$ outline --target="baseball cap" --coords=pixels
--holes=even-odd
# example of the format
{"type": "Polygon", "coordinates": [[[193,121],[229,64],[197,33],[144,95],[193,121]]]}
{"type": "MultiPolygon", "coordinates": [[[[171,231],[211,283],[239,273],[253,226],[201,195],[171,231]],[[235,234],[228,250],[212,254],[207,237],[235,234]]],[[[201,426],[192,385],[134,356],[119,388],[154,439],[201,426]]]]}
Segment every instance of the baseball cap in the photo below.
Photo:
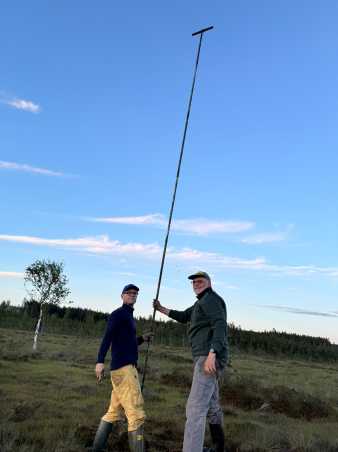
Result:
{"type": "Polygon", "coordinates": [[[210,281],[211,279],[207,272],[201,271],[197,271],[197,272],[189,276],[188,275],[188,279],[193,280],[200,277],[207,279],[210,281]]]}
{"type": "Polygon", "coordinates": [[[122,294],[129,291],[130,290],[134,290],[139,291],[139,289],[136,285],[132,284],[129,284],[125,286],[124,287],[122,291],[122,294]]]}

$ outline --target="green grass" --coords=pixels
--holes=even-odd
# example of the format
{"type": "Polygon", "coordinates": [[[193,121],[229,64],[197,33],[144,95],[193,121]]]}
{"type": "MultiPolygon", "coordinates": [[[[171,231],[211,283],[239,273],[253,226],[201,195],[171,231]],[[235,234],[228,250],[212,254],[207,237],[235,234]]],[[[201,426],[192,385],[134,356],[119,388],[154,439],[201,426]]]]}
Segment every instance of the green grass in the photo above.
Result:
{"type": "MultiPolygon", "coordinates": [[[[0,451],[5,452],[13,451],[76,452],[89,450],[99,420],[108,406],[111,388],[108,376],[99,386],[95,382],[94,368],[99,339],[60,335],[42,335],[39,341],[37,353],[33,354],[31,350],[33,334],[26,331],[0,329],[0,451]]],[[[236,354],[232,359],[232,367],[228,369],[222,383],[221,395],[225,419],[226,441],[229,451],[254,451],[331,452],[338,451],[338,365],[315,363],[250,355],[236,354]]],[[[154,346],[150,358],[144,395],[147,418],[145,429],[149,452],[177,452],[181,450],[185,417],[185,404],[189,391],[192,373],[192,362],[189,350],[154,346]]],[[[116,425],[109,444],[109,451],[128,451],[124,425],[116,425]]],[[[139,364],[143,364],[142,352],[139,364]]],[[[210,439],[207,433],[206,442],[210,439]]]]}

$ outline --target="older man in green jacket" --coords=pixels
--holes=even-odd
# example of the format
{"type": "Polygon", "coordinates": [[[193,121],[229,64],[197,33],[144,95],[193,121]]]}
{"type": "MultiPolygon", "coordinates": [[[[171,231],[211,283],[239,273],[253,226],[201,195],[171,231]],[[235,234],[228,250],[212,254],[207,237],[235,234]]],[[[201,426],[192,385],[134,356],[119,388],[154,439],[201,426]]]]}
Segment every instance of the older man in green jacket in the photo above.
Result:
{"type": "Polygon", "coordinates": [[[219,388],[218,379],[227,363],[228,355],[226,307],[222,298],[212,289],[210,276],[206,272],[200,271],[187,277],[192,281],[193,289],[197,297],[195,304],[184,311],[179,311],[166,308],[157,300],[154,301],[154,308],[160,312],[179,322],[184,323],[190,322],[189,335],[194,361],[194,371],[191,389],[186,408],[186,421],[183,446],[183,452],[202,452],[205,432],[206,419],[208,419],[210,430],[215,452],[224,452],[223,414],[219,402],[219,388]]]}

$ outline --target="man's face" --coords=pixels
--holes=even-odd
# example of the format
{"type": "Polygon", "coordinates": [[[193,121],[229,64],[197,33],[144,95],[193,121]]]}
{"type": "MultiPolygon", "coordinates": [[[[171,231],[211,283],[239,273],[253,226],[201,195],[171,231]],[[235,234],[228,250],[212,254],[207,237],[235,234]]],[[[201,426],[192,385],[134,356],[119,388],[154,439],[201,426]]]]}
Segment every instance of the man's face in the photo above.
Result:
{"type": "Polygon", "coordinates": [[[210,280],[202,277],[200,277],[193,279],[192,282],[193,289],[196,295],[198,295],[206,289],[206,288],[211,287],[211,283],[210,280]]]}
{"type": "Polygon", "coordinates": [[[133,289],[128,290],[128,291],[121,294],[121,297],[123,301],[123,305],[124,304],[132,305],[135,304],[138,295],[138,291],[137,291],[133,289]]]}

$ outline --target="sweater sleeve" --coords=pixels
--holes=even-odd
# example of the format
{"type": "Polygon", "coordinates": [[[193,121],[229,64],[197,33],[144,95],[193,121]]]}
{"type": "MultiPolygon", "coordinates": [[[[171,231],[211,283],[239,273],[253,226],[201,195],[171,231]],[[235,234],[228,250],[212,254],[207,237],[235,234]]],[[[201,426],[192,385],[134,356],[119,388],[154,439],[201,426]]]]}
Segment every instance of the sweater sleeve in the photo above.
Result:
{"type": "Polygon", "coordinates": [[[190,321],[192,312],[194,307],[194,306],[191,307],[183,311],[171,310],[169,312],[168,316],[173,319],[181,323],[186,323],[190,321]]]}
{"type": "Polygon", "coordinates": [[[224,301],[220,297],[216,295],[217,296],[209,296],[204,305],[203,308],[210,322],[211,328],[211,343],[210,348],[214,349],[216,353],[220,353],[222,349],[227,348],[227,318],[226,307],[224,301]]]}
{"type": "Polygon", "coordinates": [[[117,315],[113,313],[109,317],[108,321],[104,336],[103,337],[99,350],[97,359],[97,363],[104,363],[105,357],[110,346],[112,342],[113,336],[117,329],[118,323],[117,315]]]}

